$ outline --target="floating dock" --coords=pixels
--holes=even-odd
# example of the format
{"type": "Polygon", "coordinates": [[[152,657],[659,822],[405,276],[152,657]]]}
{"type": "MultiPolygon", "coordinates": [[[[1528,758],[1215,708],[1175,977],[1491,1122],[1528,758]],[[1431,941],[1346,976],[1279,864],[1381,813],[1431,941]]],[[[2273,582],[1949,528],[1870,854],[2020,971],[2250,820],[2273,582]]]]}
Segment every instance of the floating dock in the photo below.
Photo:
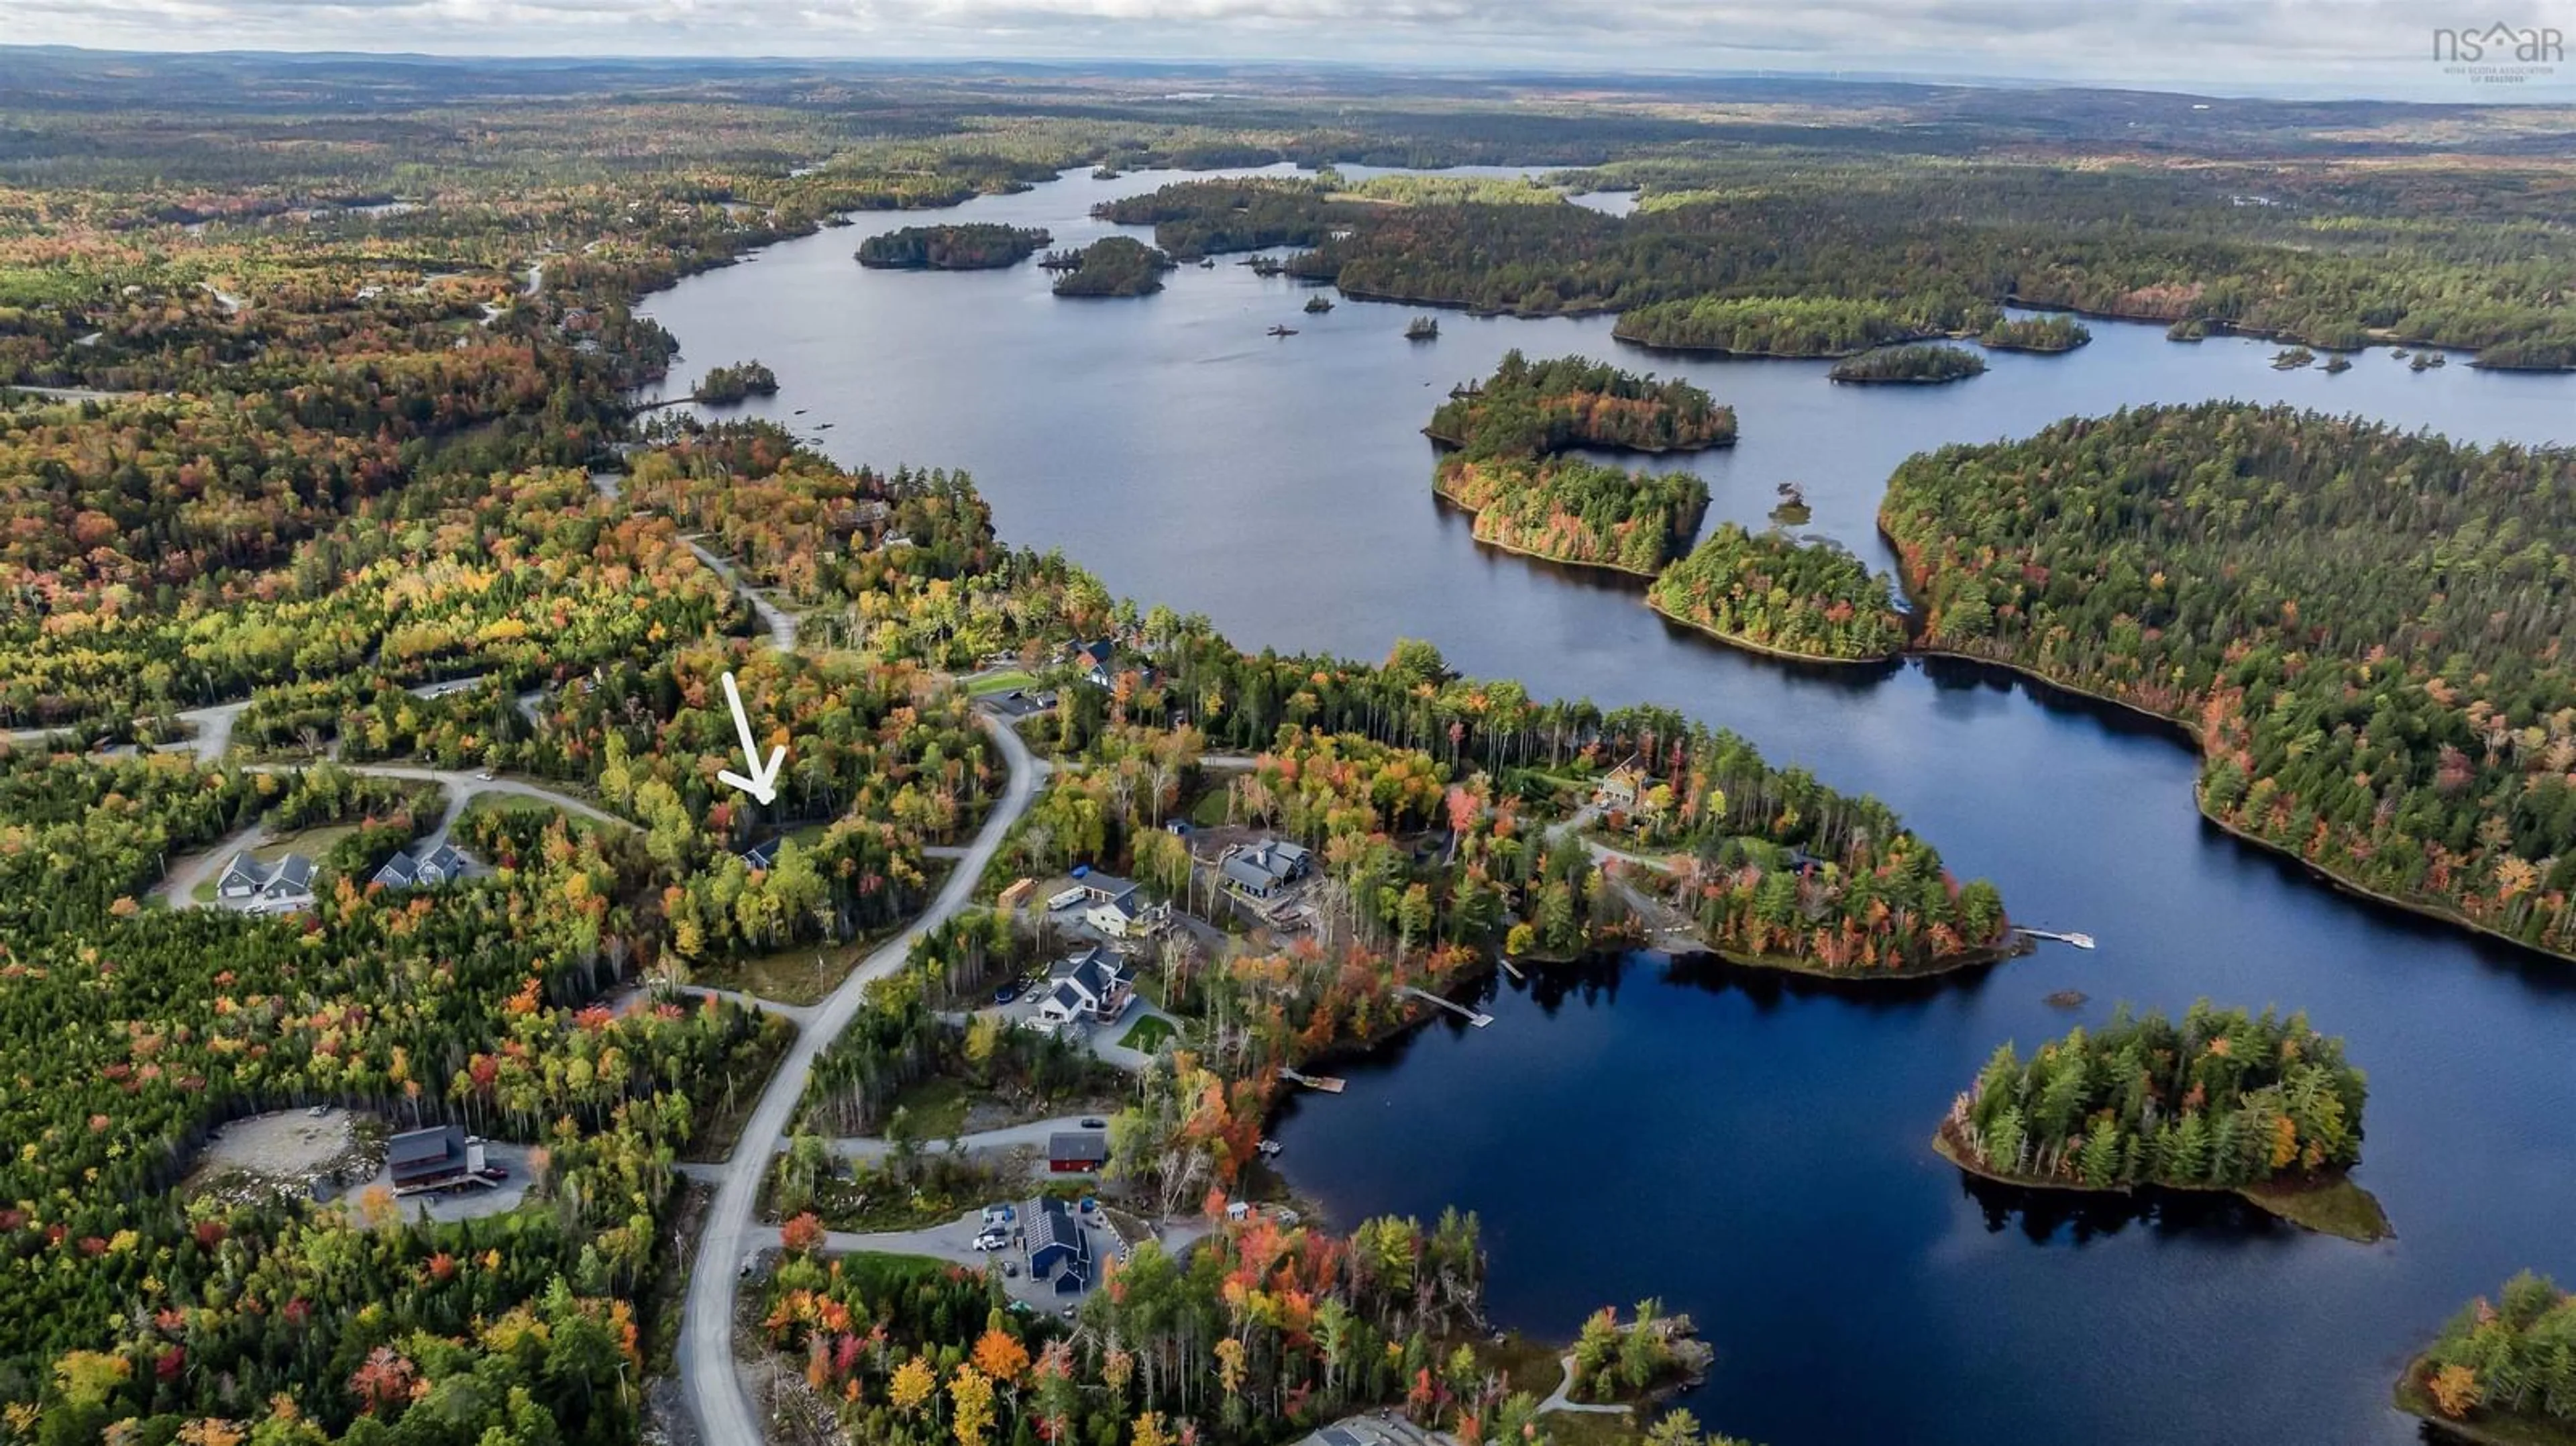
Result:
{"type": "Polygon", "coordinates": [[[1282,1068],[1280,1072],[1281,1078],[1322,1092],[1338,1094],[1344,1091],[1346,1082],[1339,1077],[1319,1076],[1309,1076],[1292,1069],[1282,1068]]]}
{"type": "Polygon", "coordinates": [[[2090,950],[2096,948],[2096,942],[2090,934],[2079,932],[2064,932],[2033,928],[2022,928],[2017,931],[2029,938],[2064,943],[2079,949],[2090,950]]]}

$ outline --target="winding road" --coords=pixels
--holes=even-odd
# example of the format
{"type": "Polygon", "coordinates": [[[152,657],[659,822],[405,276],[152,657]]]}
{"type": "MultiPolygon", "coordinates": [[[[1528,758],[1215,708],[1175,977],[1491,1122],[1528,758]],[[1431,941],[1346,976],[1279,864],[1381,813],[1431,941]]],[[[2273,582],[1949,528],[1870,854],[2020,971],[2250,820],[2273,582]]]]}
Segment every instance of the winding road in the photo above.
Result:
{"type": "Polygon", "coordinates": [[[733,1347],[734,1306],[739,1273],[736,1267],[747,1246],[774,1241],[774,1232],[757,1234],[752,1219],[762,1177],[801,1097],[818,1056],[855,1018],[868,985],[898,969],[913,941],[964,909],[987,865],[1034,796],[1043,767],[1005,723],[986,717],[983,724],[1002,751],[1008,772],[1006,787],[967,852],[931,904],[906,930],[870,954],[811,1014],[763,1093],[722,1172],[690,1272],[677,1355],[682,1393],[706,1446],[758,1446],[763,1438],[736,1365],[733,1347]]]}

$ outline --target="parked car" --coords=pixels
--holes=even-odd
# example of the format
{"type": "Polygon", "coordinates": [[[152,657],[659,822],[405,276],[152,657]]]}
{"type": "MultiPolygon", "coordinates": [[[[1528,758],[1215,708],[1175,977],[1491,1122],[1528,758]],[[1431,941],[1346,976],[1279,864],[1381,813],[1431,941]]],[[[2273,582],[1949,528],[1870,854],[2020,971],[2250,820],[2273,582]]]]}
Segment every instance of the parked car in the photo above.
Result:
{"type": "Polygon", "coordinates": [[[1076,1319],[1078,1314],[1078,1304],[1069,1303],[1062,1308],[1060,1313],[1063,1319],[1070,1321],[1076,1319]]]}
{"type": "Polygon", "coordinates": [[[1005,1248],[1010,1241],[1007,1232],[999,1230],[987,1230],[975,1237],[974,1248],[979,1251],[989,1252],[1005,1248]]]}
{"type": "Polygon", "coordinates": [[[988,1230],[995,1227],[1007,1227],[1015,1218],[1015,1209],[1008,1203],[996,1203],[984,1207],[982,1214],[982,1224],[988,1230]]]}
{"type": "Polygon", "coordinates": [[[1080,1120],[1080,1128],[1087,1129],[1107,1129],[1107,1120],[1097,1117],[1085,1117],[1080,1120]]]}

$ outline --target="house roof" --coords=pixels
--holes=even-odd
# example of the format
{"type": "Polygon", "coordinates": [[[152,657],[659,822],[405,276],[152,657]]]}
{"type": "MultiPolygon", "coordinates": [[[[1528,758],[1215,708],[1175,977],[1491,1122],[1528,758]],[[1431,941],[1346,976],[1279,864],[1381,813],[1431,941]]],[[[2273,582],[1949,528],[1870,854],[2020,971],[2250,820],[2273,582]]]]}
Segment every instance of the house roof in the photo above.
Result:
{"type": "Polygon", "coordinates": [[[1099,1131],[1064,1131],[1051,1134],[1049,1142],[1049,1157],[1052,1162],[1065,1163],[1098,1162],[1106,1160],[1108,1155],[1106,1133],[1099,1131]]]}
{"type": "Polygon", "coordinates": [[[765,871],[773,866],[784,837],[770,839],[743,851],[740,856],[749,867],[756,871],[765,871]]]}
{"type": "Polygon", "coordinates": [[[260,861],[246,852],[235,855],[229,862],[218,885],[244,880],[262,891],[276,884],[295,891],[309,892],[315,868],[311,860],[299,854],[287,854],[272,863],[260,861]]]}
{"type": "Polygon", "coordinates": [[[439,1126],[410,1131],[394,1136],[389,1143],[388,1163],[396,1169],[438,1164],[463,1153],[464,1131],[458,1126],[439,1126]]]}
{"type": "Polygon", "coordinates": [[[1098,996],[1087,995],[1068,981],[1058,983],[1046,997],[1044,1003],[1052,1004],[1069,1014],[1079,1010],[1088,1000],[1098,996]]]}
{"type": "Polygon", "coordinates": [[[1063,1201],[1049,1197],[1040,1197],[1029,1202],[1022,1210],[1022,1228],[1027,1249],[1032,1258],[1050,1247],[1069,1248],[1078,1262],[1088,1260],[1088,1239],[1063,1201]]]}
{"type": "Polygon", "coordinates": [[[460,878],[472,865],[472,858],[450,844],[442,843],[428,850],[398,852],[376,872],[373,882],[389,888],[410,887],[434,875],[437,882],[449,882],[460,878]]]}
{"type": "Polygon", "coordinates": [[[1123,979],[1125,971],[1116,959],[1098,946],[1094,946],[1051,965],[1049,975],[1058,982],[1058,989],[1073,988],[1095,1000],[1104,996],[1112,987],[1123,979]]]}
{"type": "Polygon", "coordinates": [[[1278,876],[1254,863],[1247,855],[1238,853],[1225,858],[1221,865],[1221,872],[1225,878],[1249,888],[1265,890],[1275,885],[1278,876]]]}
{"type": "Polygon", "coordinates": [[[1105,666],[1114,660],[1115,648],[1112,642],[1106,639],[1088,642],[1074,644],[1075,653],[1096,665],[1105,666]]]}

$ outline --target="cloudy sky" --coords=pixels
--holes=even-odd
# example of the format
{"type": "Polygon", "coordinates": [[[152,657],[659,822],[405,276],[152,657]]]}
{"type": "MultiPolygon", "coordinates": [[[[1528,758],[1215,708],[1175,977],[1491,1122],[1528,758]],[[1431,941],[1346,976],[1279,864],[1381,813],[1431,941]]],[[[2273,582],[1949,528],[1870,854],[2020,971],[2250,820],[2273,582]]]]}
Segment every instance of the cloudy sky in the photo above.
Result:
{"type": "Polygon", "coordinates": [[[2576,96],[2576,73],[2565,57],[2517,82],[2449,69],[2435,57],[2435,28],[2576,31],[2576,0],[0,0],[0,41],[137,49],[298,49],[530,55],[744,55],[818,57],[1265,59],[1504,67],[1777,70],[2129,83],[2216,91],[2495,100],[2576,96]]]}

